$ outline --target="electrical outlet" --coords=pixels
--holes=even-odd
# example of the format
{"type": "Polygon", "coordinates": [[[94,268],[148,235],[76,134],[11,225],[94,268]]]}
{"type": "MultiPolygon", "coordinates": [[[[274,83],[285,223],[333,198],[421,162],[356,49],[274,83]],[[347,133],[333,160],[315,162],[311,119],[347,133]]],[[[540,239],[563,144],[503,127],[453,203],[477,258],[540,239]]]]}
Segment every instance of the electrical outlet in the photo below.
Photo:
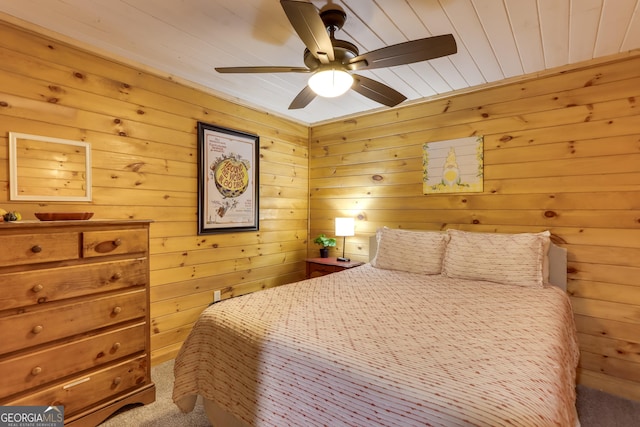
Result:
{"type": "Polygon", "coordinates": [[[213,301],[214,303],[220,301],[221,299],[221,291],[219,290],[215,290],[217,291],[214,291],[213,301]]]}

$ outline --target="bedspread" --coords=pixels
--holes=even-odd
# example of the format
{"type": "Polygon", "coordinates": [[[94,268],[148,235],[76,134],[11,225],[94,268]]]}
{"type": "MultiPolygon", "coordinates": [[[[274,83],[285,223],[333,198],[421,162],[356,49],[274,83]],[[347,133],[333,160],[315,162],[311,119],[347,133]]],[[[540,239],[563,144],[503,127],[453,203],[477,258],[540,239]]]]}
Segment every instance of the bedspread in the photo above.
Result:
{"type": "Polygon", "coordinates": [[[575,408],[575,369],[579,357],[572,311],[568,297],[556,287],[536,289],[378,269],[367,265],[226,300],[206,308],[181,349],[175,363],[174,401],[185,413],[193,409],[197,394],[213,401],[250,425],[263,426],[480,426],[575,426],[577,419],[575,408]]]}

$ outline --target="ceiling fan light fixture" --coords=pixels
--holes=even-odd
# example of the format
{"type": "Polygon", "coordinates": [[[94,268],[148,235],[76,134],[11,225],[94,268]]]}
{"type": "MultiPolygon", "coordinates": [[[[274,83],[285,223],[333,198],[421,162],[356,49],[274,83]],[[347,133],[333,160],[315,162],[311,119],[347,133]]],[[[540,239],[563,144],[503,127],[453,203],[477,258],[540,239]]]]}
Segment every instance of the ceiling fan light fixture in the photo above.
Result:
{"type": "Polygon", "coordinates": [[[350,89],[354,80],[350,73],[340,69],[328,68],[317,71],[309,78],[308,83],[309,87],[319,96],[326,97],[336,97],[342,95],[350,89]]]}

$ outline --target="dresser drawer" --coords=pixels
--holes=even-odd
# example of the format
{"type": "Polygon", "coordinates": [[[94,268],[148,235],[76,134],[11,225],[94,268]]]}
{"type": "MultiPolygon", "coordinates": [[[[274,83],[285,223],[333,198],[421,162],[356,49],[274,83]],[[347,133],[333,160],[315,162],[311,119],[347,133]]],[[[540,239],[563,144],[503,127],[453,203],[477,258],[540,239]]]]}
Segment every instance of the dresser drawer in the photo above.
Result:
{"type": "Polygon", "coordinates": [[[80,249],[80,233],[70,232],[65,233],[37,234],[26,234],[8,235],[0,236],[0,267],[27,264],[76,259],[79,257],[80,249]]]}
{"type": "Polygon", "coordinates": [[[146,292],[144,288],[139,290],[110,296],[105,296],[46,309],[25,309],[16,314],[0,318],[0,330],[3,336],[3,341],[0,351],[6,353],[63,338],[95,329],[109,326],[128,320],[144,317],[146,312],[146,292]]]}
{"type": "Polygon", "coordinates": [[[133,230],[88,231],[82,233],[82,257],[87,258],[118,254],[122,254],[146,252],[148,247],[148,234],[146,229],[135,229],[133,230]]]}
{"type": "Polygon", "coordinates": [[[12,406],[28,406],[33,405],[52,406],[63,405],[65,409],[65,419],[85,408],[95,403],[103,401],[146,383],[150,383],[150,379],[147,374],[147,368],[146,355],[141,357],[83,375],[78,376],[63,382],[35,391],[27,396],[23,396],[0,402],[1,405],[12,406]]]}
{"type": "Polygon", "coordinates": [[[0,387],[6,395],[11,395],[52,381],[58,378],[62,378],[115,360],[139,352],[143,352],[145,348],[145,323],[139,323],[111,331],[73,341],[59,346],[45,348],[36,352],[10,358],[0,359],[0,387]]]}
{"type": "Polygon", "coordinates": [[[14,273],[0,274],[0,283],[6,284],[0,294],[0,310],[20,307],[48,302],[100,292],[130,287],[146,285],[148,267],[146,258],[98,263],[87,265],[80,265],[50,269],[33,270],[14,273]]]}

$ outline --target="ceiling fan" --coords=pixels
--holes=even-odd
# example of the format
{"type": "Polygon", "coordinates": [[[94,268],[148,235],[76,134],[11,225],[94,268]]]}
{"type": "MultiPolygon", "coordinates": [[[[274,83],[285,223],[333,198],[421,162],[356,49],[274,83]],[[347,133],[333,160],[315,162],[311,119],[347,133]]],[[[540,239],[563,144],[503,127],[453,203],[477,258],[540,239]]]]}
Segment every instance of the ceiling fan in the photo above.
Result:
{"type": "Polygon", "coordinates": [[[219,67],[214,69],[221,73],[313,73],[309,79],[308,84],[294,99],[288,109],[297,109],[304,108],[318,95],[328,97],[338,96],[351,89],[372,100],[391,107],[405,101],[406,97],[392,88],[375,80],[351,72],[408,64],[432,59],[457,53],[457,47],[454,37],[450,34],[414,40],[385,47],[360,55],[354,43],[334,38],[335,32],[343,27],[346,20],[346,14],[342,8],[330,2],[319,11],[311,2],[295,0],[281,0],[281,4],[292,26],[305,45],[304,58],[305,67],[271,66],[237,67],[219,67]]]}

